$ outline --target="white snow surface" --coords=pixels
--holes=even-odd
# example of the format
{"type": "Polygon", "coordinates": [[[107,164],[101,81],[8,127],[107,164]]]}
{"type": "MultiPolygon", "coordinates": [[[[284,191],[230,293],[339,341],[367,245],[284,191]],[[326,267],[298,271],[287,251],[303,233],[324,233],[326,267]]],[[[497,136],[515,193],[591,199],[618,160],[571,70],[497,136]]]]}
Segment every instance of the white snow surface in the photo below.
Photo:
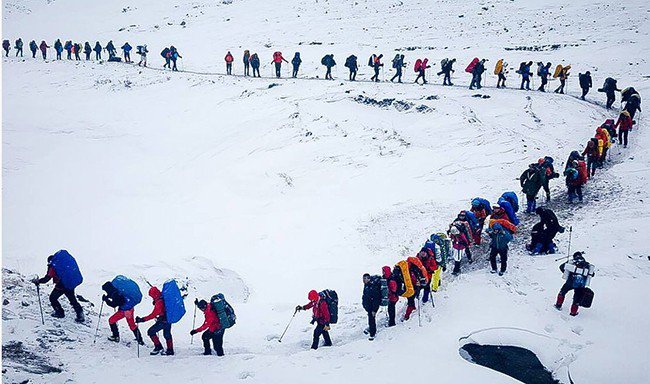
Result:
{"type": "MultiPolygon", "coordinates": [[[[565,227],[573,226],[571,250],[583,250],[599,270],[591,285],[596,294],[593,307],[568,317],[571,293],[561,313],[551,307],[563,281],[554,255],[531,257],[524,250],[534,218],[526,218],[511,248],[507,275],[500,277],[488,273],[486,248],[476,251],[479,261],[455,279],[446,273],[434,307],[423,306],[421,328],[416,317],[388,330],[382,309],[377,340],[369,342],[363,332],[367,319],[361,305],[361,275],[415,254],[430,233],[441,231],[477,195],[495,202],[504,190],[519,191],[517,178],[528,164],[545,155],[553,156],[560,170],[571,150],[581,150],[598,125],[618,112],[603,109],[604,94],[596,92],[608,75],[646,95],[650,94],[648,44],[650,4],[640,0],[616,4],[592,0],[510,1],[303,0],[286,2],[255,0],[171,2],[153,1],[9,0],[3,2],[3,39],[24,38],[26,59],[2,58],[3,241],[3,326],[3,382],[68,383],[160,382],[169,383],[400,382],[418,377],[444,383],[509,383],[517,380],[464,360],[458,352],[465,336],[492,327],[493,340],[512,340],[508,329],[520,328],[542,335],[518,341],[539,355],[560,381],[567,384],[567,366],[575,383],[644,383],[650,375],[647,292],[650,272],[648,189],[650,136],[642,113],[627,149],[612,147],[610,163],[586,187],[584,204],[567,205],[563,179],[553,180],[553,207],[565,227]],[[122,345],[108,342],[107,315],[101,318],[99,339],[92,344],[103,282],[120,273],[131,277],[146,291],[145,279],[157,285],[172,277],[188,283],[187,315],[174,329],[176,357],[149,356],[145,348],[138,359],[126,325],[121,323],[122,345]],[[79,261],[85,280],[77,292],[95,304],[83,303],[88,318],[85,326],[49,318],[48,286],[41,292],[47,319],[41,326],[34,288],[23,278],[45,273],[45,257],[62,248],[70,251],[79,261]],[[149,69],[117,63],[31,59],[27,43],[44,39],[51,45],[55,39],[149,46],[149,69]],[[193,299],[224,291],[238,314],[237,324],[225,334],[226,357],[202,356],[199,336],[190,345],[193,299]],[[518,77],[511,71],[507,90],[494,89],[493,64],[502,57],[513,67],[526,60],[573,64],[567,95],[517,91],[518,77]],[[305,304],[308,290],[336,289],[340,298],[340,322],[332,327],[333,347],[310,351],[311,331],[308,314],[298,313],[281,344],[276,342],[297,304],[305,304]],[[346,82],[345,56],[358,55],[361,80],[371,77],[366,58],[376,51],[385,54],[384,79],[391,77],[390,60],[399,48],[407,60],[405,84],[346,82]],[[18,342],[64,372],[41,374],[5,357],[5,346],[18,342]],[[235,55],[234,72],[240,74],[243,48],[261,55],[263,79],[224,76],[223,57],[228,49],[235,55]],[[288,60],[299,50],[303,60],[299,79],[271,79],[271,54],[280,49],[288,60]],[[468,91],[469,75],[462,70],[473,57],[489,58],[485,89],[468,91]],[[159,52],[171,43],[180,49],[182,73],[164,72],[159,52]],[[455,87],[442,87],[435,74],[443,57],[456,57],[455,87]],[[412,64],[419,57],[430,57],[429,86],[414,86],[412,64]],[[595,85],[585,102],[578,99],[577,72],[591,71],[595,85]],[[336,55],[335,81],[324,81],[320,58],[328,52],[336,55]],[[356,101],[364,97],[400,101],[384,109],[356,101]]],[[[568,245],[568,231],[555,239],[564,254],[568,245]]],[[[151,311],[147,298],[135,309],[139,316],[151,311]]],[[[398,318],[404,311],[405,301],[399,301],[398,318]]]]}

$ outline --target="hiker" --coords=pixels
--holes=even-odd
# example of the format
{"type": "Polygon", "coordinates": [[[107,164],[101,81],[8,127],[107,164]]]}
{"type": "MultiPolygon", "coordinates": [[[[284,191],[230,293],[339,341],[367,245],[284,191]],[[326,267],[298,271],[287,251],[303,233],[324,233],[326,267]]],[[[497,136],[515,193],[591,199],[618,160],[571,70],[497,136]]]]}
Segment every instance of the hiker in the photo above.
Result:
{"type": "Polygon", "coordinates": [[[554,159],[548,156],[543,157],[538,160],[538,165],[543,171],[543,182],[542,186],[546,194],[546,202],[549,202],[551,199],[550,188],[549,183],[551,179],[558,178],[559,174],[555,170],[553,165],[554,159]]]}
{"type": "Polygon", "coordinates": [[[48,267],[46,275],[41,278],[36,277],[31,281],[38,286],[46,283],[52,280],[54,284],[54,288],[49,297],[50,302],[54,310],[51,316],[57,318],[65,318],[64,310],[58,300],[63,294],[68,299],[76,314],[75,322],[83,323],[85,319],[82,307],[79,303],[75,294],[75,288],[82,283],[82,278],[76,262],[72,256],[66,250],[61,250],[47,258],[48,267]],[[62,270],[56,267],[60,264],[65,267],[62,270]]]}
{"type": "Polygon", "coordinates": [[[66,41],[64,48],[66,50],[67,54],[67,58],[68,60],[72,60],[72,55],[71,57],[73,45],[71,41],[66,41]]]}
{"type": "Polygon", "coordinates": [[[452,226],[448,233],[452,241],[453,251],[454,264],[454,268],[452,272],[453,275],[458,275],[461,271],[460,267],[461,263],[461,259],[463,252],[467,255],[468,260],[470,264],[473,262],[469,248],[470,244],[469,240],[466,235],[459,230],[456,226],[452,226]]]}
{"type": "Polygon", "coordinates": [[[580,160],[584,160],[584,158],[580,153],[579,151],[572,151],[569,156],[565,164],[565,170],[572,166],[573,161],[580,160]]]}
{"type": "Polygon", "coordinates": [[[519,209],[519,204],[517,194],[513,192],[504,192],[497,202],[498,205],[503,208],[506,214],[509,221],[516,226],[519,225],[520,222],[516,214],[519,209]]]}
{"type": "Polygon", "coordinates": [[[381,284],[381,278],[378,276],[371,276],[367,272],[363,276],[363,281],[364,285],[362,297],[362,306],[367,313],[368,323],[368,328],[369,340],[374,340],[376,333],[376,315],[380,307],[382,299],[381,284]]]}
{"type": "Polygon", "coordinates": [[[243,56],[244,72],[244,76],[250,76],[250,54],[249,50],[245,50],[243,56]]]}
{"type": "Polygon", "coordinates": [[[544,66],[542,62],[539,63],[538,77],[539,76],[541,80],[541,84],[537,91],[546,92],[545,87],[548,82],[548,78],[550,74],[550,69],[552,64],[549,62],[545,65],[544,66]]]}
{"type": "Polygon", "coordinates": [[[572,305],[570,311],[570,316],[577,316],[579,307],[585,293],[585,289],[589,284],[591,279],[595,274],[594,272],[595,268],[584,259],[583,252],[575,252],[571,260],[560,265],[559,269],[563,273],[563,277],[566,281],[561,288],[554,306],[557,310],[561,310],[566,295],[570,290],[574,290],[572,305]]]}
{"type": "Polygon", "coordinates": [[[371,81],[379,82],[379,76],[380,68],[384,66],[384,64],[380,62],[383,57],[383,54],[377,55],[373,54],[371,57],[369,64],[373,69],[375,74],[371,77],[371,81]]]}
{"type": "Polygon", "coordinates": [[[404,62],[404,55],[402,54],[396,54],[392,62],[392,66],[396,71],[395,75],[392,77],[390,81],[393,82],[396,78],[398,79],[398,83],[402,83],[402,79],[403,69],[406,65],[404,62]]]}
{"type": "Polygon", "coordinates": [[[497,88],[506,88],[505,81],[506,83],[506,77],[505,75],[507,72],[508,63],[504,61],[499,72],[496,74],[498,75],[497,88]]]}
{"type": "Polygon", "coordinates": [[[226,63],[226,69],[227,75],[232,75],[232,64],[234,60],[234,58],[229,50],[227,53],[224,59],[226,63]]]}
{"type": "MultiPolygon", "coordinates": [[[[124,294],[110,281],[107,282],[102,285],[102,290],[106,292],[101,298],[110,308],[117,308],[116,312],[109,317],[108,321],[112,334],[108,339],[109,341],[120,342],[119,330],[117,324],[118,321],[124,318],[135,337],[136,342],[141,345],[145,345],[141,333],[134,320],[134,308],[140,301],[142,296],[138,287],[133,281],[122,276],[118,276],[112,281],[122,283],[126,281],[135,285],[134,294],[135,297],[128,297],[124,294]]],[[[127,287],[125,283],[122,287],[127,287]]]]}
{"type": "Polygon", "coordinates": [[[388,326],[391,327],[396,325],[395,321],[396,311],[396,304],[399,300],[399,296],[397,293],[397,284],[392,274],[392,269],[388,266],[384,266],[382,269],[383,274],[383,278],[387,280],[388,292],[388,304],[387,309],[389,317],[388,326]]]}
{"type": "Polygon", "coordinates": [[[429,239],[425,242],[424,247],[428,250],[433,252],[437,268],[431,277],[430,287],[433,292],[437,292],[438,289],[441,283],[441,273],[446,271],[446,266],[448,258],[451,256],[451,241],[445,233],[437,233],[431,235],[429,239]]]}
{"type": "Polygon", "coordinates": [[[539,207],[534,211],[540,216],[540,222],[533,226],[531,245],[528,247],[531,254],[551,254],[555,253],[556,249],[555,243],[553,241],[558,232],[564,234],[565,228],[560,225],[554,212],[549,207],[539,207]]]}
{"type": "Polygon", "coordinates": [[[103,48],[101,46],[98,40],[95,45],[93,51],[94,49],[96,60],[101,60],[101,53],[103,48]]]}
{"type": "Polygon", "coordinates": [[[281,78],[281,66],[283,61],[287,63],[289,62],[283,57],[281,52],[277,51],[278,52],[274,52],[273,57],[272,63],[275,65],[275,73],[277,78],[281,78]]]}
{"type": "Polygon", "coordinates": [[[116,49],[111,39],[107,44],[105,48],[109,55],[109,60],[114,57],[116,56],[116,49]]]}
{"type": "Polygon", "coordinates": [[[530,90],[530,76],[532,76],[532,73],[530,71],[533,63],[534,62],[530,61],[528,63],[524,62],[521,63],[520,66],[519,70],[516,72],[518,73],[522,76],[521,87],[520,85],[520,90],[524,90],[524,84],[526,90],[530,90]]]}
{"type": "Polygon", "coordinates": [[[511,221],[507,214],[505,209],[501,205],[497,205],[492,207],[492,214],[490,215],[490,219],[488,227],[492,227],[497,224],[499,224],[508,231],[512,234],[516,233],[518,227],[513,223],[511,221]]]}
{"type": "Polygon", "coordinates": [[[441,62],[441,71],[437,73],[438,76],[442,74],[444,74],[443,83],[443,85],[447,85],[452,86],[451,79],[451,73],[456,71],[453,70],[453,65],[456,61],[455,57],[454,59],[448,60],[450,59],[443,59],[441,62]]]}
{"type": "Polygon", "coordinates": [[[299,52],[295,52],[295,54],[291,62],[292,66],[292,77],[296,79],[299,69],[299,68],[302,62],[299,52]]]}
{"type": "Polygon", "coordinates": [[[569,75],[569,72],[568,72],[571,67],[570,65],[568,66],[563,66],[559,73],[558,77],[560,81],[560,85],[559,87],[555,89],[554,93],[557,93],[564,94],[564,92],[566,81],[569,75]]]}
{"type": "Polygon", "coordinates": [[[126,43],[120,48],[123,50],[124,59],[126,63],[131,63],[130,53],[132,49],[132,47],[128,42],[124,42],[126,43]]]}
{"type": "Polygon", "coordinates": [[[313,333],[313,339],[311,349],[317,350],[319,344],[320,336],[322,335],[324,342],[324,346],[332,346],[332,342],[329,335],[330,325],[330,314],[327,302],[317,291],[311,290],[308,294],[309,303],[303,306],[298,305],[295,310],[298,311],[312,309],[312,319],[311,324],[317,323],[313,333]]]}
{"type": "Polygon", "coordinates": [[[171,61],[172,61],[172,71],[178,71],[177,64],[177,59],[182,57],[178,52],[178,51],[174,46],[170,46],[169,56],[171,61]]]}
{"type": "Polygon", "coordinates": [[[211,340],[217,356],[224,356],[223,344],[223,340],[225,329],[222,329],[218,314],[206,300],[201,300],[195,299],[195,304],[204,314],[205,319],[203,324],[197,328],[190,331],[190,335],[194,335],[203,331],[201,338],[203,342],[204,350],[203,355],[211,355],[212,351],[210,345],[211,340]]]}
{"type": "Polygon", "coordinates": [[[29,44],[30,51],[32,52],[32,58],[35,58],[38,49],[38,45],[37,44],[33,39],[29,44]]]}
{"type": "Polygon", "coordinates": [[[5,39],[4,41],[3,39],[3,48],[5,51],[5,57],[8,57],[10,51],[11,45],[9,40],[5,39]]]}
{"type": "MultiPolygon", "coordinates": [[[[427,273],[426,278],[428,282],[431,282],[435,272],[438,268],[434,251],[429,248],[422,248],[417,256],[427,273]]],[[[426,303],[429,301],[429,297],[431,293],[431,284],[424,284],[423,290],[422,303],[426,303]]]]}
{"type": "Polygon", "coordinates": [[[420,292],[429,283],[426,279],[426,271],[418,259],[414,257],[408,257],[406,261],[407,268],[409,276],[413,289],[413,294],[407,297],[407,306],[403,321],[406,321],[410,319],[410,315],[417,309],[416,304],[416,298],[419,298],[420,292]]]}
{"type": "Polygon", "coordinates": [[[617,81],[611,77],[607,77],[602,88],[597,91],[606,93],[607,99],[606,104],[606,108],[610,110],[615,100],[615,92],[620,91],[617,87],[617,81]]]}
{"type": "Polygon", "coordinates": [[[589,178],[595,176],[596,168],[600,159],[600,154],[598,148],[598,138],[593,138],[588,141],[586,146],[582,153],[582,157],[586,155],[587,160],[586,164],[589,178]]]}
{"type": "Polygon", "coordinates": [[[56,58],[57,60],[61,60],[61,54],[63,50],[63,46],[60,40],[61,39],[57,39],[53,45],[56,53],[56,58]]]}
{"type": "Polygon", "coordinates": [[[472,76],[472,79],[470,84],[469,89],[472,90],[474,86],[478,89],[482,88],[481,84],[482,76],[483,72],[485,72],[485,65],[486,59],[482,59],[475,65],[471,72],[472,76]]]}
{"type": "Polygon", "coordinates": [[[545,172],[537,163],[531,163],[526,171],[525,170],[519,178],[521,187],[526,196],[527,204],[526,213],[531,214],[535,212],[537,194],[544,184],[545,172]]]}
{"type": "Polygon", "coordinates": [[[531,242],[525,246],[531,255],[535,255],[551,253],[555,253],[555,244],[551,242],[549,243],[547,235],[544,226],[543,222],[539,222],[532,226],[531,233],[531,242]]]}
{"type": "Polygon", "coordinates": [[[615,126],[618,130],[619,145],[623,144],[624,148],[627,148],[628,140],[628,134],[631,129],[633,125],[633,121],[630,114],[627,110],[623,110],[620,114],[615,126]]]}
{"type": "MultiPolygon", "coordinates": [[[[425,59],[421,61],[419,66],[417,60],[414,68],[417,73],[418,71],[418,75],[416,78],[415,83],[418,83],[418,81],[421,77],[424,86],[427,82],[425,77],[426,69],[432,67],[428,65],[428,60],[426,57],[425,59]]],[[[401,79],[399,82],[401,83],[401,79]]]]}
{"type": "Polygon", "coordinates": [[[137,52],[140,57],[140,59],[138,63],[138,66],[144,65],[142,66],[147,67],[147,57],[148,49],[146,43],[145,45],[139,46],[137,48],[137,52]]]}
{"type": "Polygon", "coordinates": [[[484,227],[484,223],[487,216],[492,214],[490,203],[485,199],[478,197],[471,200],[471,207],[470,211],[474,214],[477,219],[479,223],[479,229],[482,229],[484,227]]]}
{"type": "Polygon", "coordinates": [[[585,97],[589,91],[589,90],[592,86],[592,80],[591,76],[590,71],[587,71],[583,74],[579,74],[579,82],[582,92],[581,99],[585,101],[585,97]]]}
{"type": "Polygon", "coordinates": [[[599,167],[602,168],[606,160],[607,155],[608,151],[612,144],[611,142],[611,138],[608,131],[602,127],[597,127],[595,138],[597,138],[599,143],[599,147],[601,148],[601,155],[599,159],[599,167]]]}
{"type": "Polygon", "coordinates": [[[74,43],[73,46],[73,52],[75,56],[75,60],[79,61],[80,60],[81,60],[79,55],[81,50],[81,44],[79,43],[74,43]]]}
{"type": "Polygon", "coordinates": [[[631,119],[634,119],[637,110],[641,113],[640,103],[641,105],[641,99],[639,93],[632,87],[628,87],[621,92],[622,100],[625,104],[624,110],[626,110],[630,115],[631,119]]]}
{"type": "Polygon", "coordinates": [[[577,197],[580,203],[583,201],[582,186],[586,183],[587,179],[587,173],[586,166],[583,161],[579,160],[574,160],[564,172],[566,179],[565,179],[568,191],[568,202],[573,204],[573,200],[577,197]]]}
{"type": "Polygon", "coordinates": [[[259,57],[256,52],[251,56],[250,61],[251,67],[253,70],[253,77],[260,77],[260,70],[259,72],[260,66],[260,61],[259,57]],[[257,72],[257,76],[256,75],[257,72]]]}
{"type": "Polygon", "coordinates": [[[50,48],[44,40],[43,39],[39,47],[41,51],[43,59],[46,60],[47,50],[49,48],[50,48]]]}
{"type": "Polygon", "coordinates": [[[332,68],[332,67],[336,65],[333,54],[328,54],[330,55],[326,55],[322,58],[321,63],[322,64],[326,66],[326,70],[325,79],[328,79],[333,80],[331,72],[332,68]]]}
{"type": "Polygon", "coordinates": [[[486,231],[491,238],[490,249],[490,257],[489,257],[491,268],[491,273],[497,273],[497,269],[496,256],[499,255],[500,259],[500,269],[498,273],[500,277],[506,272],[507,264],[508,243],[514,238],[511,233],[503,228],[499,223],[495,223],[492,227],[488,228],[486,231]]]}
{"type": "Polygon", "coordinates": [[[150,327],[147,332],[148,335],[154,344],[154,350],[150,351],[150,355],[174,355],[173,342],[171,331],[171,323],[167,322],[166,317],[165,304],[160,290],[153,285],[149,290],[148,294],[153,300],[154,307],[151,313],[143,318],[139,317],[136,317],[136,323],[142,323],[150,320],[155,319],[155,324],[150,327]],[[161,343],[157,334],[161,329],[166,342],[167,351],[164,351],[161,343]]]}
{"type": "Polygon", "coordinates": [[[171,67],[170,49],[167,47],[166,47],[160,52],[161,56],[165,59],[165,63],[163,66],[163,68],[171,68],[171,67]]]}
{"type": "Polygon", "coordinates": [[[84,45],[84,49],[85,59],[87,61],[91,59],[90,56],[92,52],[92,47],[91,47],[89,42],[87,40],[84,45]]]}
{"type": "Polygon", "coordinates": [[[15,42],[16,55],[15,55],[17,58],[20,53],[20,57],[23,57],[23,42],[21,38],[18,38],[15,42]]]}
{"type": "Polygon", "coordinates": [[[351,81],[355,81],[358,70],[358,68],[357,57],[354,55],[350,55],[346,60],[345,65],[349,70],[349,80],[351,81]]]}

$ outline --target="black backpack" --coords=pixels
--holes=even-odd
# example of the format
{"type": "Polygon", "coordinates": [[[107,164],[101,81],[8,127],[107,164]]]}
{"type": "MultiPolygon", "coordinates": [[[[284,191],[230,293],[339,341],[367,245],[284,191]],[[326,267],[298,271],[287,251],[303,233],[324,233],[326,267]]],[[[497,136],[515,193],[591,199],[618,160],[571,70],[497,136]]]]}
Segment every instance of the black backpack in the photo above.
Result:
{"type": "Polygon", "coordinates": [[[326,289],[318,294],[327,304],[330,316],[330,324],[336,324],[338,320],[338,297],[337,293],[333,290],[326,289]]]}
{"type": "Polygon", "coordinates": [[[369,67],[373,67],[374,65],[374,59],[375,55],[371,55],[369,59],[368,64],[369,67]]]}
{"type": "Polygon", "coordinates": [[[526,62],[521,62],[519,68],[516,72],[519,74],[524,74],[525,70],[525,68],[527,64],[526,62]]]}
{"type": "Polygon", "coordinates": [[[391,278],[395,281],[397,286],[396,293],[399,297],[400,296],[406,292],[406,288],[401,268],[399,266],[395,266],[393,269],[392,276],[391,278]]]}
{"type": "Polygon", "coordinates": [[[165,48],[161,53],[161,55],[163,58],[167,58],[167,54],[170,52],[169,48],[165,48]]]}
{"type": "Polygon", "coordinates": [[[326,66],[328,62],[328,55],[325,55],[321,60],[321,64],[326,66]]]}

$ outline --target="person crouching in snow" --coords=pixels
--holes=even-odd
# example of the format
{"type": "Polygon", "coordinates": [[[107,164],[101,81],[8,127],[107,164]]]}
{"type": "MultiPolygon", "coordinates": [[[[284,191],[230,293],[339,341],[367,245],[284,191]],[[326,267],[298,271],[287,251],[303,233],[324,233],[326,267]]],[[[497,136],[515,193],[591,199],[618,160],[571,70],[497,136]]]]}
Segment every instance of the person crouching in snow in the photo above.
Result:
{"type": "Polygon", "coordinates": [[[586,288],[589,284],[590,280],[594,275],[594,267],[584,259],[582,252],[575,252],[573,256],[573,260],[561,264],[559,268],[563,275],[566,281],[561,288],[554,306],[557,310],[561,310],[566,295],[570,290],[574,290],[573,301],[570,312],[570,316],[576,316],[586,288]]]}
{"type": "Polygon", "coordinates": [[[155,324],[148,329],[147,333],[154,344],[154,350],[150,352],[151,355],[155,355],[159,354],[164,355],[174,355],[173,342],[171,331],[171,323],[166,321],[166,317],[165,304],[160,290],[157,287],[153,286],[149,289],[149,295],[153,300],[154,307],[151,313],[143,318],[136,317],[136,323],[142,323],[154,319],[156,320],[155,324]],[[157,333],[162,330],[166,342],[167,350],[163,352],[163,348],[157,333]]]}
{"type": "Polygon", "coordinates": [[[204,350],[204,355],[211,355],[212,353],[210,346],[211,339],[217,356],[224,356],[223,345],[223,338],[225,329],[222,329],[220,321],[216,311],[212,307],[209,303],[204,300],[195,300],[195,305],[204,313],[205,319],[203,324],[199,327],[190,331],[190,336],[202,332],[203,332],[201,337],[203,342],[204,350]]]}
{"type": "Polygon", "coordinates": [[[469,263],[472,263],[471,253],[469,249],[470,243],[466,235],[459,230],[456,226],[452,226],[449,231],[449,235],[452,241],[454,264],[454,268],[452,272],[453,275],[458,275],[461,271],[460,267],[462,254],[465,253],[467,256],[469,263]]]}
{"type": "Polygon", "coordinates": [[[329,333],[330,327],[330,315],[328,306],[326,301],[321,297],[317,291],[311,290],[308,294],[309,303],[303,306],[298,305],[295,310],[298,311],[312,309],[312,319],[311,324],[317,323],[313,333],[313,340],[311,348],[315,350],[318,348],[321,334],[324,340],[324,346],[331,346],[332,344],[329,333]]]}
{"type": "Polygon", "coordinates": [[[500,255],[500,265],[499,276],[502,276],[506,272],[507,264],[508,243],[513,239],[513,237],[508,230],[504,229],[499,223],[495,223],[492,227],[488,228],[486,231],[491,238],[490,251],[490,255],[491,273],[497,273],[496,255],[500,255]]]}

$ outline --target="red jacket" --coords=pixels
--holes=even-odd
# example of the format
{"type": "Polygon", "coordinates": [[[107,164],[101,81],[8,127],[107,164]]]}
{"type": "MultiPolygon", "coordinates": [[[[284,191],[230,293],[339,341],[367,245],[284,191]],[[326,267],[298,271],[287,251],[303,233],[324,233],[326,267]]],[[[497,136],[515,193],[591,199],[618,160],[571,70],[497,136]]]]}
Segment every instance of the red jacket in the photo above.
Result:
{"type": "Polygon", "coordinates": [[[45,276],[43,278],[39,279],[39,284],[44,284],[48,282],[52,279],[55,285],[55,289],[64,289],[64,287],[60,284],[60,280],[56,273],[54,267],[50,265],[45,276]]]}
{"type": "Polygon", "coordinates": [[[149,296],[153,299],[154,303],[154,307],[151,313],[143,318],[142,317],[142,321],[145,322],[155,318],[160,318],[164,320],[165,316],[165,307],[163,299],[162,294],[158,288],[154,286],[150,288],[149,292],[149,296]]]}
{"type": "Polygon", "coordinates": [[[282,54],[279,52],[274,53],[274,54],[272,62],[275,63],[280,63],[283,61],[288,62],[287,60],[283,58],[282,54]]]}
{"type": "Polygon", "coordinates": [[[221,329],[221,326],[219,318],[216,312],[212,308],[210,304],[208,304],[204,312],[205,320],[201,326],[195,330],[196,333],[201,332],[207,329],[211,332],[214,332],[221,329]]]}
{"type": "Polygon", "coordinates": [[[388,283],[388,298],[390,303],[395,303],[399,300],[399,296],[397,294],[397,284],[395,280],[391,278],[392,274],[391,268],[389,266],[385,266],[382,268],[383,274],[383,278],[387,279],[388,283]]]}
{"type": "Polygon", "coordinates": [[[626,116],[624,115],[620,115],[615,125],[615,128],[619,128],[620,131],[627,131],[631,130],[633,125],[631,117],[626,116]]]}
{"type": "Polygon", "coordinates": [[[302,307],[305,310],[312,308],[313,314],[313,319],[317,321],[321,325],[329,325],[330,319],[330,315],[328,306],[325,300],[320,299],[320,300],[311,302],[302,307]]]}
{"type": "Polygon", "coordinates": [[[46,48],[50,48],[50,46],[48,46],[46,42],[42,41],[42,43],[40,45],[40,50],[44,52],[48,49],[46,48]]]}
{"type": "Polygon", "coordinates": [[[418,254],[418,257],[423,265],[427,271],[427,280],[430,281],[433,274],[437,269],[438,267],[435,258],[436,257],[428,252],[432,252],[428,249],[427,248],[428,257],[424,258],[421,258],[418,254]]]}
{"type": "Polygon", "coordinates": [[[231,54],[227,54],[225,57],[226,64],[227,63],[232,63],[234,60],[233,56],[231,54]]]}

